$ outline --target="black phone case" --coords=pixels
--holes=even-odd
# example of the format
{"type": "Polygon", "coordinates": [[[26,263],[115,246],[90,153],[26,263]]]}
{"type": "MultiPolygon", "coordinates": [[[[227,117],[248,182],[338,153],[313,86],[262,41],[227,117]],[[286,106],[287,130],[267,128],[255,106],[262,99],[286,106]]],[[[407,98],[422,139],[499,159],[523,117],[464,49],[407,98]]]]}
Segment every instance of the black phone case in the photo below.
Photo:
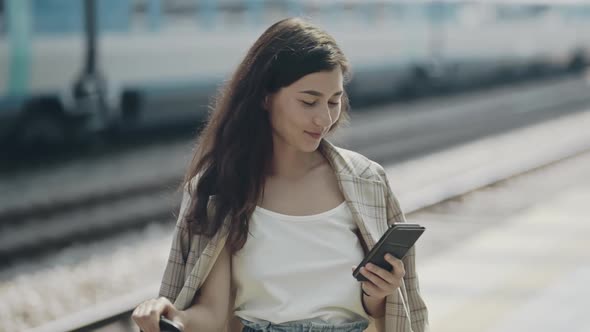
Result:
{"type": "MultiPolygon", "coordinates": [[[[165,316],[161,315],[160,317],[159,324],[159,328],[161,332],[182,332],[182,331],[178,325],[174,322],[166,318],[165,316]]],[[[140,332],[144,332],[144,331],[140,329],[140,332]]]]}
{"type": "Polygon", "coordinates": [[[159,327],[161,332],[182,332],[179,326],[174,322],[170,320],[163,316],[161,316],[159,323],[159,327]]]}
{"type": "Polygon", "coordinates": [[[406,255],[408,251],[415,243],[425,230],[425,228],[417,224],[399,223],[390,226],[388,230],[384,233],[380,239],[353,272],[353,276],[359,281],[365,281],[369,280],[360,272],[361,267],[365,266],[369,262],[392,272],[393,267],[390,263],[386,261],[384,257],[386,253],[391,253],[395,258],[401,259],[406,255]]]}

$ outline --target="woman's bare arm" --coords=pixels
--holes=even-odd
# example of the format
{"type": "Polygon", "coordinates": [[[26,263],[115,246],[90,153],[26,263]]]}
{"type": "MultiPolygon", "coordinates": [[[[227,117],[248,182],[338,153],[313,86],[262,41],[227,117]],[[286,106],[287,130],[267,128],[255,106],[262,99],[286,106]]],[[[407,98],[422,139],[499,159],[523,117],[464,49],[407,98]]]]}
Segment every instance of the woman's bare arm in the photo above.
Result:
{"type": "Polygon", "coordinates": [[[182,312],[182,318],[185,327],[184,332],[190,332],[194,331],[203,332],[218,332],[223,330],[226,324],[230,297],[231,275],[231,257],[227,248],[228,247],[224,247],[219,255],[201,289],[200,295],[195,297],[191,306],[182,312]]]}

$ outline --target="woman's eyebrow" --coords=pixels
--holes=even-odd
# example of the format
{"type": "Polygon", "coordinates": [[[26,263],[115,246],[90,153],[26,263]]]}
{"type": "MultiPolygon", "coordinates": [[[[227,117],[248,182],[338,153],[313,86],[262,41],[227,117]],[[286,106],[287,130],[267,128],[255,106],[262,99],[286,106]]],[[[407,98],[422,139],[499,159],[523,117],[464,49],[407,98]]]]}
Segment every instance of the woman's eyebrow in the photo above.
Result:
{"type": "MultiPolygon", "coordinates": [[[[323,96],[323,93],[320,92],[315,90],[305,90],[303,91],[299,91],[299,93],[304,93],[320,97],[323,96]]],[[[337,92],[333,95],[336,96],[340,95],[344,92],[342,90],[337,92]]]]}

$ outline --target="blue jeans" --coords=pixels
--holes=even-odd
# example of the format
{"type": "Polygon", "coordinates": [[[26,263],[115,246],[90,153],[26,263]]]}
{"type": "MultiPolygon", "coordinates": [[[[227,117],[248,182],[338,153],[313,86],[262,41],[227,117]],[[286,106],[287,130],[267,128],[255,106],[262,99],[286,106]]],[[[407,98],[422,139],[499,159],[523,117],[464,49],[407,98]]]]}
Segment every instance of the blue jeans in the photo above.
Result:
{"type": "Polygon", "coordinates": [[[241,332],[323,332],[362,332],[368,327],[369,321],[365,319],[349,323],[333,324],[327,324],[305,320],[301,320],[277,324],[265,321],[261,322],[252,322],[239,317],[244,327],[241,332]]]}

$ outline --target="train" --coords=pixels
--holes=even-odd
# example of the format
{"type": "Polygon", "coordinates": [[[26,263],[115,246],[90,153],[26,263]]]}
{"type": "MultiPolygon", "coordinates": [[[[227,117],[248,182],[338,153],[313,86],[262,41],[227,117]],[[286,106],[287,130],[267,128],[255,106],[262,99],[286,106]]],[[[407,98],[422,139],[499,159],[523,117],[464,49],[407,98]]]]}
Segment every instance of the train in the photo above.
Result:
{"type": "Polygon", "coordinates": [[[580,1],[475,0],[130,0],[0,0],[0,145],[9,147],[58,146],[97,137],[114,136],[154,129],[190,125],[195,127],[207,117],[213,97],[254,41],[266,27],[282,17],[304,16],[323,27],[334,36],[350,60],[353,68],[353,77],[346,87],[349,94],[353,112],[360,112],[371,104],[460,92],[475,88],[584,71],[590,59],[590,5],[580,1]]]}

